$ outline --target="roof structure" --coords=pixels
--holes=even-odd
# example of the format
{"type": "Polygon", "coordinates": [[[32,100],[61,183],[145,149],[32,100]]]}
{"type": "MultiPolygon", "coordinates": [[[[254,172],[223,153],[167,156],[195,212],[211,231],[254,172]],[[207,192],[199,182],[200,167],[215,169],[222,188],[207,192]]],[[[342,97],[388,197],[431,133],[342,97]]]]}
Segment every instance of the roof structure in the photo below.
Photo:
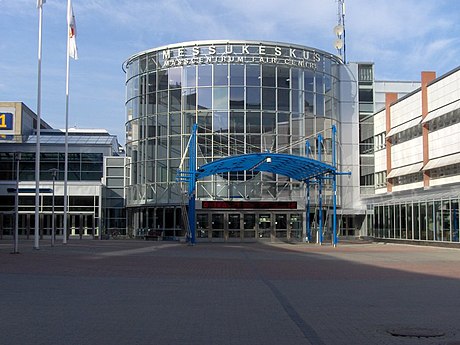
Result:
{"type": "Polygon", "coordinates": [[[286,176],[299,181],[305,181],[323,174],[333,173],[337,170],[331,165],[306,157],[287,154],[283,154],[266,152],[267,153],[254,153],[242,155],[232,156],[217,160],[206,164],[197,169],[196,175],[196,179],[200,179],[212,175],[226,172],[247,171],[261,172],[263,171],[286,176]]]}

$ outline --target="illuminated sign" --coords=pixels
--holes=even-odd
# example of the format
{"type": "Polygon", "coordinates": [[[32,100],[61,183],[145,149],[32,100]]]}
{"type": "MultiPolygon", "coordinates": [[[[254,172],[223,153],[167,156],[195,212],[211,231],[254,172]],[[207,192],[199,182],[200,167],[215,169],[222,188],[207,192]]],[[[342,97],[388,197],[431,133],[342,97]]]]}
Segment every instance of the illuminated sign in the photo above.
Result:
{"type": "Polygon", "coordinates": [[[261,209],[265,210],[272,209],[297,209],[297,202],[293,201],[284,202],[248,201],[202,201],[202,208],[231,209],[261,209]]]}
{"type": "Polygon", "coordinates": [[[6,113],[0,113],[0,130],[13,130],[13,117],[14,117],[12,113],[8,113],[4,112],[6,113]]]}

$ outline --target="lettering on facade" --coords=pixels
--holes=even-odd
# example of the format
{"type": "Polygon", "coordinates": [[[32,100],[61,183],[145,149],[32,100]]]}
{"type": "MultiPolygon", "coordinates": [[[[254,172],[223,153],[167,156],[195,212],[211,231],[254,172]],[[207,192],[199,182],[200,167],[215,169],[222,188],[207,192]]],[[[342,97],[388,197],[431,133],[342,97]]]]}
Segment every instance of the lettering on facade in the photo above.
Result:
{"type": "Polygon", "coordinates": [[[313,50],[265,45],[250,45],[246,44],[240,45],[227,45],[196,46],[188,48],[189,51],[187,55],[187,48],[182,47],[163,50],[161,54],[163,68],[192,65],[222,63],[251,64],[251,63],[285,65],[306,68],[314,70],[317,68],[317,63],[321,61],[321,54],[313,50]]]}

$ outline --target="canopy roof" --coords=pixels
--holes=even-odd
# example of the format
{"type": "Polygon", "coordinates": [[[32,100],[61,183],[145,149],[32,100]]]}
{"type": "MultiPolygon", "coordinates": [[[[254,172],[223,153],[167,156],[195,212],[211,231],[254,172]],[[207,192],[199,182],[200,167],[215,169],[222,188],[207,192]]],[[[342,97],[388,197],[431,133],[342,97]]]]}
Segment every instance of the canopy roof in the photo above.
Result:
{"type": "Polygon", "coordinates": [[[217,160],[206,164],[197,169],[196,179],[200,179],[208,176],[226,172],[247,171],[261,172],[263,171],[286,176],[299,181],[304,181],[323,174],[335,172],[336,169],[331,165],[306,157],[287,154],[271,153],[253,153],[249,154],[232,156],[217,160]]]}

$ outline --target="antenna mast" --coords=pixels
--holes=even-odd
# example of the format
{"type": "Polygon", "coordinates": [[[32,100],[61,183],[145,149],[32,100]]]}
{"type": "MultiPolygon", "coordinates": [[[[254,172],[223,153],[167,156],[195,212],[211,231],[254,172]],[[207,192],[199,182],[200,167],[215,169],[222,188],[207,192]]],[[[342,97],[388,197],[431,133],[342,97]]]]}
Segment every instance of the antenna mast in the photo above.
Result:
{"type": "Polygon", "coordinates": [[[337,0],[338,6],[337,16],[338,18],[338,24],[334,28],[334,32],[337,38],[334,43],[334,46],[337,50],[344,63],[346,63],[346,55],[345,32],[345,0],[337,0]]]}

